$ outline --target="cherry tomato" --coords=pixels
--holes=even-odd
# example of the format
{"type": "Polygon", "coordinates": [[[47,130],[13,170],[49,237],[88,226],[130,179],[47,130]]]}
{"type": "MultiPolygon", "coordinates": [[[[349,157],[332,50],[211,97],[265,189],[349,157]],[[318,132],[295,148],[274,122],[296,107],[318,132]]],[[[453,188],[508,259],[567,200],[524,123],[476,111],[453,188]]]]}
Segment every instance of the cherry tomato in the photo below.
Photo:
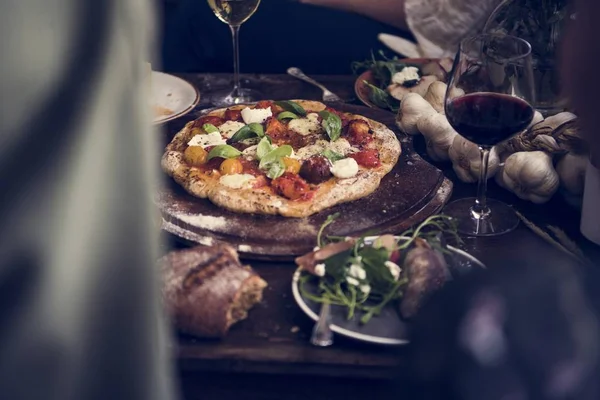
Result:
{"type": "Polygon", "coordinates": [[[223,161],[220,166],[219,170],[222,175],[228,175],[239,174],[243,172],[243,166],[238,158],[231,158],[223,161]]]}
{"type": "Polygon", "coordinates": [[[369,168],[377,167],[381,165],[379,158],[378,150],[373,149],[368,149],[356,153],[350,154],[349,157],[354,158],[358,164],[364,167],[369,168]]]}

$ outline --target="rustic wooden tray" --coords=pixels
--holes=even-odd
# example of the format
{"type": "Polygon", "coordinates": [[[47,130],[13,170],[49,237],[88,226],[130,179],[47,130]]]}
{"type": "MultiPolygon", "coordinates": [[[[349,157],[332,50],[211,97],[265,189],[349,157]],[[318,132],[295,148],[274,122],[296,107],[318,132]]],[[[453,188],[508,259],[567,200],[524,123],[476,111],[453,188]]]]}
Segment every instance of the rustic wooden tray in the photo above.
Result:
{"type": "Polygon", "coordinates": [[[158,194],[156,202],[163,216],[162,228],[188,242],[210,245],[219,240],[235,246],[242,258],[278,261],[287,261],[314,248],[318,231],[328,215],[338,212],[342,215],[328,229],[326,233],[337,236],[360,235],[367,232],[378,233],[398,233],[439,211],[451,196],[452,184],[440,170],[423,160],[414,150],[412,138],[400,132],[395,124],[393,114],[381,110],[351,105],[334,105],[337,109],[362,115],[385,124],[398,135],[402,146],[402,154],[396,166],[382,181],[378,190],[368,197],[350,203],[342,204],[310,217],[301,219],[247,214],[237,214],[217,207],[207,200],[193,197],[171,180],[158,194]]]}

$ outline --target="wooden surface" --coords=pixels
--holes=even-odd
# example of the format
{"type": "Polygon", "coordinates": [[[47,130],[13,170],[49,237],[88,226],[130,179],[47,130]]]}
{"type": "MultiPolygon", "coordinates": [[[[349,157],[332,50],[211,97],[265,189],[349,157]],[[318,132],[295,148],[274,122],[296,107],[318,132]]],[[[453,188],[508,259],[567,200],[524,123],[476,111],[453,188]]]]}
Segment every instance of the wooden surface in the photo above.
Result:
{"type": "MultiPolygon", "coordinates": [[[[186,399],[239,398],[250,399],[309,398],[314,399],[361,398],[368,395],[377,396],[390,385],[389,378],[399,380],[410,367],[406,362],[406,348],[393,349],[362,344],[337,337],[334,346],[324,349],[312,347],[306,342],[313,324],[296,306],[291,296],[290,282],[294,269],[293,264],[256,262],[252,266],[269,282],[264,301],[251,312],[248,319],[233,327],[229,335],[221,341],[208,341],[180,337],[176,348],[186,399]],[[314,391],[308,388],[323,384],[324,390],[314,391]],[[284,392],[292,384],[298,390],[284,392]],[[371,390],[364,391],[365,384],[370,385],[371,390]],[[240,383],[237,391],[232,382],[240,383]]],[[[492,268],[501,268],[503,259],[507,254],[518,255],[522,261],[536,263],[541,268],[568,262],[568,258],[545,242],[522,224],[515,231],[499,237],[467,239],[463,248],[492,268]]],[[[489,196],[509,203],[539,226],[553,225],[562,228],[593,260],[600,260],[599,248],[585,240],[579,232],[579,212],[565,204],[559,196],[546,205],[535,205],[522,201],[489,181],[489,196]]],[[[293,98],[320,99],[321,91],[285,75],[272,76],[250,76],[250,86],[267,93],[269,98],[280,99],[293,98]]],[[[183,76],[197,86],[203,94],[200,107],[207,107],[208,91],[227,86],[230,77],[221,75],[183,76]]],[[[353,91],[354,80],[351,76],[339,77],[316,76],[315,78],[346,100],[355,101],[353,91]]],[[[475,196],[476,186],[460,183],[448,165],[439,165],[449,179],[455,182],[453,199],[475,196]]],[[[170,122],[164,142],[189,119],[170,122]]],[[[181,245],[172,237],[167,234],[165,252],[181,245]]],[[[424,155],[422,140],[416,140],[417,151],[424,155]]]]}
{"type": "Polygon", "coordinates": [[[207,245],[215,244],[215,240],[224,241],[234,246],[241,256],[252,260],[293,261],[295,257],[311,251],[316,244],[317,233],[329,215],[337,213],[343,216],[327,232],[334,236],[359,236],[366,233],[378,234],[402,232],[440,210],[450,197],[453,184],[443,176],[442,171],[422,159],[414,150],[412,137],[400,132],[394,121],[394,115],[385,111],[362,106],[337,104],[332,106],[339,110],[364,116],[385,124],[398,136],[402,147],[402,154],[391,172],[382,179],[380,187],[372,194],[361,199],[336,206],[306,218],[289,218],[278,216],[243,214],[231,212],[216,206],[206,199],[200,199],[190,195],[180,186],[171,180],[161,191],[156,201],[164,217],[163,229],[192,242],[207,245]]]}

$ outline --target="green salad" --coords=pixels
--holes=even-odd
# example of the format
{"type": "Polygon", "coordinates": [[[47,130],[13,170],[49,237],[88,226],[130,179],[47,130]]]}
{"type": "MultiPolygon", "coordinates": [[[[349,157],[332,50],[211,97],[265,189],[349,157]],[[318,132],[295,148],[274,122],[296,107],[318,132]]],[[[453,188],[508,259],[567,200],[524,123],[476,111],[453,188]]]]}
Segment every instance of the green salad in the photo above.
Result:
{"type": "Polygon", "coordinates": [[[446,237],[460,242],[454,221],[449,217],[442,215],[431,216],[419,225],[404,232],[399,236],[386,235],[374,237],[363,236],[358,238],[326,236],[324,232],[340,216],[336,214],[328,217],[318,233],[317,246],[314,251],[295,260],[305,271],[300,277],[299,288],[303,297],[311,301],[346,307],[348,319],[359,318],[361,323],[365,324],[374,316],[379,315],[383,308],[391,302],[403,299],[408,292],[415,292],[414,299],[409,299],[402,312],[405,317],[413,316],[418,307],[423,295],[434,289],[440,279],[444,282],[448,279],[447,263],[444,256],[450,253],[446,245],[446,237]],[[422,282],[416,282],[422,287],[411,287],[411,277],[419,274],[427,279],[422,282]]]}

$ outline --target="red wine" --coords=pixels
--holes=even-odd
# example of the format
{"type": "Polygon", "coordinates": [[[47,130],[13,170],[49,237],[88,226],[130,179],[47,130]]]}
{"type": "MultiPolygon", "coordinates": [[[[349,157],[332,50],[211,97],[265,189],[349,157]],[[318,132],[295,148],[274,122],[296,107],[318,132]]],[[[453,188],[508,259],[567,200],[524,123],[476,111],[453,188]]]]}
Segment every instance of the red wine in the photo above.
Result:
{"type": "Polygon", "coordinates": [[[456,131],[468,140],[482,146],[493,146],[507,139],[525,129],[532,121],[534,114],[534,110],[526,101],[510,95],[483,92],[470,94],[451,100],[446,107],[447,119],[456,131]]]}

